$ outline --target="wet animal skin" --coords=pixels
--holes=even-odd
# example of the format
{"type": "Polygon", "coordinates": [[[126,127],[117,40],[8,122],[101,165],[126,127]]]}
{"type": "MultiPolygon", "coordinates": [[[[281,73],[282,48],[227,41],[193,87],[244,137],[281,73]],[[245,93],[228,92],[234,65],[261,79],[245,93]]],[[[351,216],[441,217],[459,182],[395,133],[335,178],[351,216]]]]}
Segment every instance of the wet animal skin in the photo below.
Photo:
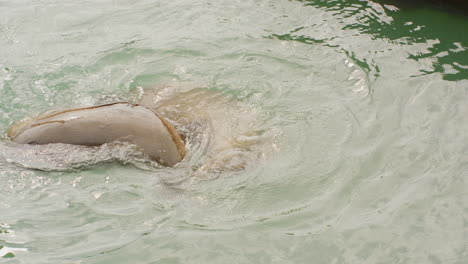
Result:
{"type": "Polygon", "coordinates": [[[41,144],[60,143],[91,146],[100,145],[118,140],[130,142],[136,144],[139,149],[145,153],[152,159],[165,166],[173,166],[182,160],[186,154],[185,145],[181,137],[169,122],[151,110],[141,105],[124,102],[110,104],[43,113],[35,118],[18,123],[9,129],[8,135],[13,142],[23,144],[41,144]]]}

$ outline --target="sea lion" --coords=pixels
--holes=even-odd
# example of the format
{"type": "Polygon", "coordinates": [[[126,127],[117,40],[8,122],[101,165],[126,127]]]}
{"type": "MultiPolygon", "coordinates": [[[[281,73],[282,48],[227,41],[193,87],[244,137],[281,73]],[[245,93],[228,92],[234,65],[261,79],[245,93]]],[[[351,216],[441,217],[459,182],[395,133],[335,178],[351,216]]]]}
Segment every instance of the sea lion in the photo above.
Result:
{"type": "MultiPolygon", "coordinates": [[[[110,98],[114,100],[126,100],[130,102],[107,103],[94,106],[46,112],[34,118],[22,121],[10,128],[7,134],[12,142],[22,144],[36,144],[31,152],[42,150],[37,162],[47,169],[47,161],[39,161],[45,155],[51,155],[52,167],[77,167],[73,160],[75,154],[71,153],[56,154],[66,149],[57,145],[40,148],[40,144],[58,143],[73,144],[77,146],[97,146],[116,141],[123,141],[135,144],[137,148],[162,165],[171,167],[185,159],[185,167],[192,168],[201,175],[207,172],[214,172],[243,169],[274,147],[274,132],[266,127],[256,108],[240,100],[235,96],[220,89],[210,88],[180,87],[161,85],[140,90],[138,94],[131,94],[125,99],[110,98]]],[[[102,148],[80,148],[81,153],[92,153],[102,148]]],[[[95,164],[101,157],[89,154],[90,162],[83,163],[95,164]]],[[[78,166],[84,158],[77,158],[78,166]]],[[[38,166],[25,164],[28,167],[38,166]]],[[[17,161],[19,165],[25,161],[17,161]]]]}
{"type": "Polygon", "coordinates": [[[11,127],[7,134],[13,142],[23,144],[39,144],[60,143],[91,146],[95,146],[119,140],[132,142],[152,159],[165,166],[172,166],[178,163],[185,157],[186,151],[184,142],[173,126],[161,116],[144,106],[125,102],[119,102],[110,104],[88,107],[46,112],[32,119],[26,120],[11,127]]]}

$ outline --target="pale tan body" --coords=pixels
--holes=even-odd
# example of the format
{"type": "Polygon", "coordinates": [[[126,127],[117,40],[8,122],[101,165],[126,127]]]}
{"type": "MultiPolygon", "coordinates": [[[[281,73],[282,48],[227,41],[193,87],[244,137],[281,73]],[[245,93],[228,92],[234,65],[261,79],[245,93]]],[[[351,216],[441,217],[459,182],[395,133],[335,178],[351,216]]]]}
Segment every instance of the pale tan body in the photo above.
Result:
{"type": "Polygon", "coordinates": [[[116,141],[127,141],[133,143],[151,158],[163,165],[172,166],[184,159],[188,148],[188,165],[202,171],[236,170],[245,168],[246,164],[257,159],[259,154],[266,152],[267,143],[271,143],[272,137],[264,132],[255,110],[236,99],[225,95],[219,91],[203,88],[187,89],[181,92],[172,86],[160,86],[149,89],[145,89],[138,99],[133,100],[138,104],[119,103],[49,112],[19,123],[10,128],[8,135],[14,142],[24,144],[38,144],[61,143],[90,146],[95,146],[116,141]]]}
{"type": "Polygon", "coordinates": [[[135,144],[151,158],[166,166],[172,166],[181,161],[185,155],[185,146],[180,136],[168,122],[146,107],[127,103],[116,103],[99,106],[64,110],[45,113],[33,119],[24,121],[10,128],[8,135],[13,142],[23,144],[38,144],[61,143],[91,146],[100,145],[118,140],[128,141],[135,144]]]}

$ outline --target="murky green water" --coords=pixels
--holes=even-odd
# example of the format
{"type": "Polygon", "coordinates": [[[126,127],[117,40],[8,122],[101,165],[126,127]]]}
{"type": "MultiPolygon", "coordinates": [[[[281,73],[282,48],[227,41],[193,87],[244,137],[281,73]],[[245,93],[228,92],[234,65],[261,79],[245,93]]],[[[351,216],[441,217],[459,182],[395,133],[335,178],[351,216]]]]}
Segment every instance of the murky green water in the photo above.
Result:
{"type": "Polygon", "coordinates": [[[243,155],[244,169],[199,170],[206,152],[198,151],[175,168],[158,168],[120,149],[102,148],[92,153],[73,148],[48,149],[14,146],[3,136],[0,145],[0,258],[3,263],[467,263],[468,172],[468,18],[456,14],[423,7],[406,6],[401,8],[367,1],[223,1],[65,1],[0,1],[0,132],[4,135],[9,126],[20,119],[50,109],[130,99],[141,86],[168,85],[181,93],[195,87],[206,87],[238,101],[244,106],[238,110],[217,103],[216,113],[228,113],[224,126],[241,117],[256,116],[248,125],[261,128],[269,137],[253,155],[243,155]]]}

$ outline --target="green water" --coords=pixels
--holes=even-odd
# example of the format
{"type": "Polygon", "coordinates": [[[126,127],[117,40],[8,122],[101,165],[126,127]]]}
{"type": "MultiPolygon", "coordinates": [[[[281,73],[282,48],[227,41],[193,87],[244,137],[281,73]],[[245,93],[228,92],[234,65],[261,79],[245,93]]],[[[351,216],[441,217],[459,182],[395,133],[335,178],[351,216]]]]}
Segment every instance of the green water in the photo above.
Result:
{"type": "MultiPolygon", "coordinates": [[[[467,263],[468,172],[468,19],[458,14],[422,6],[396,6],[366,1],[290,1],[284,0],[204,1],[80,1],[0,1],[0,214],[0,263],[461,263],[467,263]],[[116,150],[103,148],[97,154],[83,153],[74,148],[45,149],[14,145],[3,136],[10,125],[23,118],[48,109],[97,104],[103,102],[131,98],[138,88],[159,84],[175,87],[207,87],[235,98],[258,115],[253,123],[274,136],[260,152],[260,158],[248,160],[244,169],[197,173],[194,154],[175,168],[158,168],[116,150]]],[[[250,115],[243,109],[236,114],[250,115]]]]}

